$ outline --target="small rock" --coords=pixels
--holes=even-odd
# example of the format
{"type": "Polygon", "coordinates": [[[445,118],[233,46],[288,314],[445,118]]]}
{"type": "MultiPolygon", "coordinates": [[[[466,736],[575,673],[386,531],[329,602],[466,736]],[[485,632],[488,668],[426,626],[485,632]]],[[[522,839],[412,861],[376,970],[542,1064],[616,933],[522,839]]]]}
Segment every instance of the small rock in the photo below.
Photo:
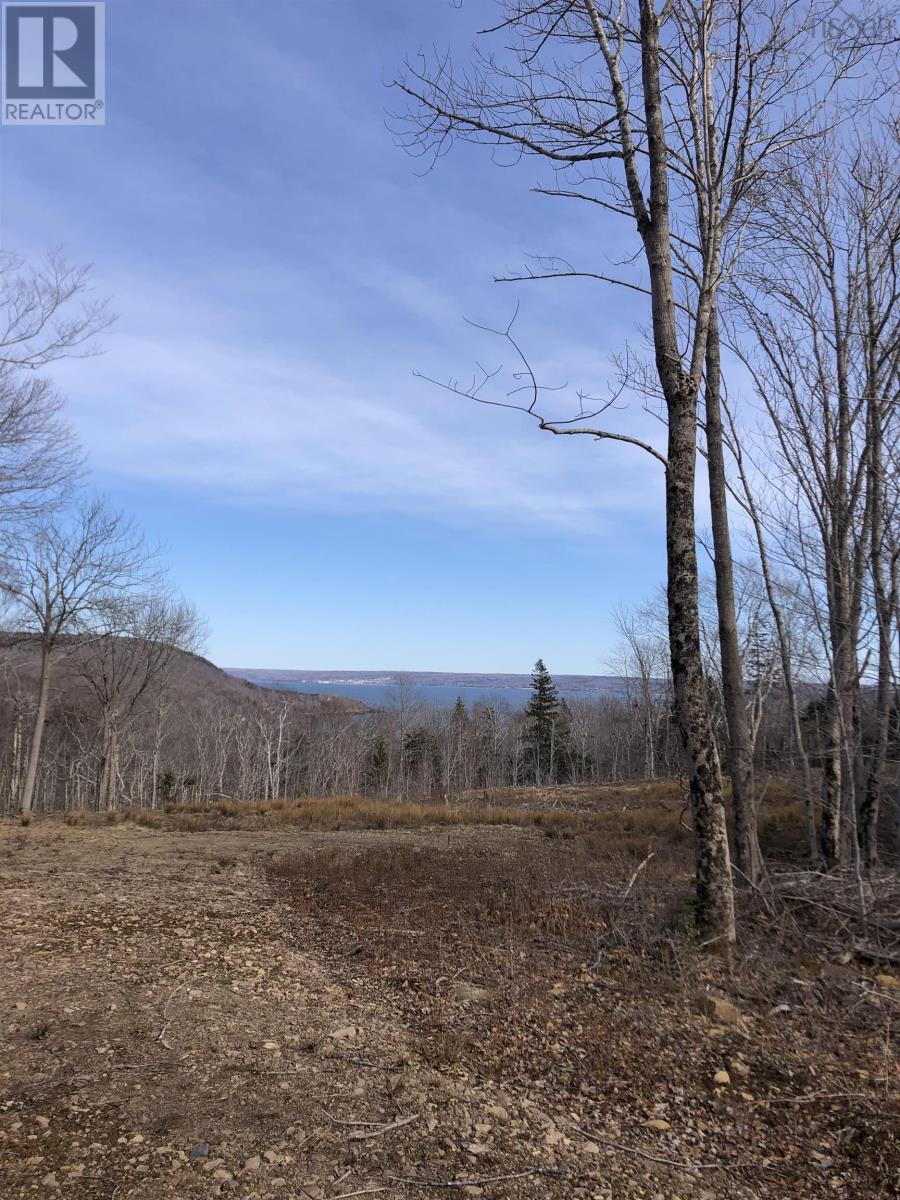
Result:
{"type": "Polygon", "coordinates": [[[205,1159],[209,1157],[210,1149],[209,1144],[205,1142],[196,1145],[191,1149],[189,1157],[194,1160],[201,1159],[205,1159]]]}
{"type": "Polygon", "coordinates": [[[876,983],[881,987],[893,990],[900,989],[900,977],[884,974],[879,974],[875,976],[876,983]]]}
{"type": "Polygon", "coordinates": [[[729,1069],[732,1074],[744,1078],[748,1077],[750,1073],[750,1069],[746,1063],[738,1059],[732,1059],[729,1063],[729,1069]]]}
{"type": "Polygon", "coordinates": [[[224,1182],[232,1179],[232,1174],[226,1169],[220,1167],[213,1171],[212,1176],[216,1180],[224,1182]]]}
{"type": "Polygon", "coordinates": [[[247,1159],[244,1164],[244,1170],[250,1172],[255,1172],[259,1170],[261,1166],[261,1157],[258,1155],[254,1155],[247,1159]]]}
{"type": "Polygon", "coordinates": [[[704,1014],[711,1019],[721,1024],[732,1025],[740,1025],[743,1019],[740,1010],[731,1002],[721,997],[709,995],[702,998],[701,1009],[704,1014]]]}
{"type": "Polygon", "coordinates": [[[643,1124],[646,1127],[656,1129],[662,1131],[666,1131],[671,1129],[671,1124],[664,1119],[656,1118],[644,1121],[643,1124]]]}
{"type": "Polygon", "coordinates": [[[498,1104],[487,1105],[485,1110],[488,1115],[499,1121],[507,1121],[509,1118],[509,1114],[506,1108],[498,1104]]]}
{"type": "Polygon", "coordinates": [[[726,1086],[731,1084],[731,1078],[729,1072],[725,1070],[719,1070],[714,1076],[714,1083],[721,1086],[726,1086]]]}
{"type": "Polygon", "coordinates": [[[54,1172],[49,1172],[42,1178],[41,1182],[44,1187],[54,1189],[58,1189],[60,1185],[54,1172]]]}
{"type": "Polygon", "coordinates": [[[450,993],[453,998],[465,1002],[483,1002],[490,998],[490,992],[486,989],[462,980],[457,980],[450,986],[450,993]]]}
{"type": "Polygon", "coordinates": [[[339,1028],[332,1032],[329,1036],[331,1040],[338,1041],[342,1041],[353,1040],[358,1036],[360,1031],[357,1026],[352,1025],[339,1028]]]}
{"type": "Polygon", "coordinates": [[[35,1116],[35,1122],[41,1130],[45,1130],[49,1128],[50,1120],[45,1116],[35,1116]]]}

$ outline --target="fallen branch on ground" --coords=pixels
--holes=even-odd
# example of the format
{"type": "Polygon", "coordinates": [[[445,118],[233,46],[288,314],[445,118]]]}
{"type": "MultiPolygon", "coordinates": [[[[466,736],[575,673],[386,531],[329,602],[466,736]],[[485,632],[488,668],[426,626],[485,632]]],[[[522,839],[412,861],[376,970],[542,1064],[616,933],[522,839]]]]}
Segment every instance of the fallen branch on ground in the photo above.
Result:
{"type": "Polygon", "coordinates": [[[633,873],[627,886],[621,897],[623,900],[628,898],[640,873],[655,856],[655,852],[650,852],[640,863],[633,873]]]}
{"type": "Polygon", "coordinates": [[[386,1192],[391,1189],[385,1187],[374,1187],[351,1192],[343,1193],[333,1198],[333,1200],[350,1200],[351,1197],[356,1197],[386,1192]]]}
{"type": "Polygon", "coordinates": [[[174,1048],[165,1040],[165,1034],[171,1023],[171,1020],[167,1019],[169,1008],[173,999],[182,988],[185,987],[188,981],[184,980],[176,986],[169,996],[165,1003],[163,1010],[163,1025],[158,1034],[156,1039],[169,1051],[174,1052],[174,1048]]]}
{"type": "Polygon", "coordinates": [[[622,1153],[636,1155],[647,1160],[685,1170],[718,1170],[727,1169],[726,1164],[714,1163],[695,1163],[684,1160],[679,1160],[653,1154],[647,1151],[610,1140],[592,1131],[586,1130],[569,1121],[563,1122],[583,1136],[587,1140],[616,1150],[622,1153]]]}
{"type": "Polygon", "coordinates": [[[420,1119],[421,1114],[415,1114],[400,1119],[372,1130],[351,1132],[349,1136],[351,1140],[365,1140],[379,1137],[408,1125],[420,1119]]]}
{"type": "Polygon", "coordinates": [[[520,1179],[538,1175],[545,1176],[560,1176],[566,1173],[562,1170],[555,1168],[539,1168],[535,1167],[521,1172],[492,1176],[473,1176],[461,1179],[441,1180],[430,1178],[420,1178],[409,1176],[390,1176],[393,1180],[414,1186],[450,1189],[462,1189],[470,1187],[480,1187],[495,1183],[520,1179]]]}

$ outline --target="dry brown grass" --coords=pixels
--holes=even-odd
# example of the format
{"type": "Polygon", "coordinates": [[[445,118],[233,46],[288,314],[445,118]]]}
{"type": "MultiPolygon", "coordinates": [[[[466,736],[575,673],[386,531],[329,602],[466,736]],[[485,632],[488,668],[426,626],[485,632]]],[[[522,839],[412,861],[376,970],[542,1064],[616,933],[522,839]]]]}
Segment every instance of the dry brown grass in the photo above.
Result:
{"type": "Polygon", "coordinates": [[[669,936],[686,911],[677,904],[685,886],[673,882],[688,864],[677,852],[651,858],[640,872],[641,888],[625,895],[636,864],[629,848],[605,846],[597,831],[561,842],[527,837],[512,842],[503,852],[474,844],[463,849],[402,844],[362,849],[350,854],[344,849],[289,855],[272,868],[273,877],[287,887],[296,901],[326,917],[351,913],[359,929],[387,934],[386,946],[399,926],[401,943],[411,930],[420,937],[416,950],[432,960],[441,956],[448,938],[469,955],[481,959],[498,952],[502,964],[536,939],[578,955],[595,957],[605,943],[619,947],[625,939],[634,944],[637,929],[644,951],[669,936]]]}
{"type": "Polygon", "coordinates": [[[416,829],[426,827],[454,827],[484,825],[506,825],[558,833],[581,828],[585,822],[585,815],[565,810],[533,811],[521,808],[459,806],[396,800],[385,800],[351,796],[241,803],[225,800],[208,807],[190,806],[167,810],[126,809],[106,816],[110,820],[126,820],[149,827],[195,832],[218,828],[232,829],[285,826],[314,831],[416,829]]]}
{"type": "MultiPolygon", "coordinates": [[[[127,821],[146,828],[195,833],[217,830],[265,829],[285,826],[310,831],[421,829],[427,827],[505,826],[536,830],[552,838],[581,838],[589,834],[596,852],[620,851],[632,856],[673,846],[681,850],[693,840],[686,786],[680,781],[658,780],[590,788],[575,786],[549,789],[513,788],[465,793],[448,803],[364,797],[355,795],[240,802],[224,798],[207,805],[188,805],[158,810],[127,808],[100,815],[74,811],[65,815],[66,824],[74,826],[98,821],[111,824],[127,821]]],[[[804,814],[795,784],[781,780],[767,783],[760,812],[760,830],[764,851],[777,857],[802,858],[804,842],[804,814]]]]}
{"type": "MultiPolygon", "coordinates": [[[[691,894],[692,844],[677,800],[648,808],[593,810],[548,837],[535,836],[535,826],[482,845],[477,839],[346,846],[291,853],[269,867],[271,878],[299,914],[303,939],[323,951],[351,994],[375,988],[418,1034],[421,1054],[436,1067],[480,1078],[523,1081],[570,1105],[586,1099],[596,1113],[614,1116],[618,1102],[652,1115],[665,1095],[680,1116],[729,1133],[714,1144],[734,1146],[735,1159],[778,1161],[777,1194],[763,1169],[754,1178],[758,1195],[819,1196],[819,1181],[809,1177],[802,1145],[813,1145],[836,1162],[853,1198],[893,1194],[900,1158],[894,1123],[898,1112],[891,1024],[895,1005],[888,990],[878,996],[870,967],[842,964],[847,922],[814,906],[794,907],[744,891],[739,898],[741,942],[735,962],[707,954],[694,935],[691,894]],[[731,998],[745,1016],[737,1026],[710,1028],[701,1015],[709,991],[731,998]],[[734,1075],[721,1097],[710,1085],[725,1063],[734,1075]]],[[[788,790],[767,800],[766,817],[789,839],[798,813],[788,790]]]]}

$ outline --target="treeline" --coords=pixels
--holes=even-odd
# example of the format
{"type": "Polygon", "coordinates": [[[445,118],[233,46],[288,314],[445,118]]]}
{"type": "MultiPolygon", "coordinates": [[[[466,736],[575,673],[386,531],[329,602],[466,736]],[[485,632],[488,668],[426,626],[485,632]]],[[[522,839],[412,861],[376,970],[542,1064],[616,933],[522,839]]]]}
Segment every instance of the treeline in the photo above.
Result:
{"type": "MultiPolygon", "coordinates": [[[[649,630],[636,638],[631,617],[623,616],[619,668],[624,671],[622,696],[561,698],[542,660],[535,665],[530,703],[520,711],[499,700],[440,707],[431,704],[399,676],[381,710],[362,712],[324,711],[321,698],[271,692],[230,678],[191,654],[170,654],[145,691],[121,697],[113,789],[103,789],[108,771],[103,714],[86,676],[95,668],[92,647],[68,646],[50,707],[34,792],[35,811],[108,811],[116,807],[167,808],[190,804],[352,794],[452,801],[465,793],[487,794],[504,787],[587,785],[681,776],[684,768],[671,687],[665,675],[666,643],[649,630]]],[[[3,649],[7,693],[0,704],[0,812],[18,812],[36,700],[34,657],[19,641],[3,649]]],[[[761,671],[751,695],[754,764],[764,789],[766,777],[793,777],[802,795],[801,761],[783,681],[771,661],[761,671]]],[[[804,752],[818,777],[828,754],[826,688],[805,685],[801,716],[804,752]]],[[[861,706],[860,744],[870,753],[877,739],[877,697],[870,691],[861,706]]],[[[718,740],[724,752],[728,734],[721,689],[710,659],[710,697],[718,740]]],[[[150,651],[136,642],[118,647],[121,654],[143,657],[150,651]]],[[[890,743],[893,754],[900,752],[900,732],[895,708],[890,743]]]]}

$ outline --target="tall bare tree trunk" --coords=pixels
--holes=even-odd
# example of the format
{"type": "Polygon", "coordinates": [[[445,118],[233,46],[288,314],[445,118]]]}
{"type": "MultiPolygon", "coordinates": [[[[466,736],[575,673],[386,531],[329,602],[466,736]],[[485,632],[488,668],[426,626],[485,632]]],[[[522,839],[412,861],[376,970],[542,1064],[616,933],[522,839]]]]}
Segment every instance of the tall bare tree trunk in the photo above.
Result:
{"type": "Polygon", "coordinates": [[[22,824],[29,824],[31,816],[48,702],[51,667],[50,652],[46,646],[42,646],[41,667],[38,702],[36,710],[25,776],[21,793],[20,808],[22,824]]]}
{"type": "Polygon", "coordinates": [[[745,697],[742,659],[738,636],[733,561],[728,514],[728,487],[726,479],[721,401],[721,371],[718,317],[715,307],[711,313],[706,352],[706,437],[718,624],[724,704],[729,737],[729,770],[732,787],[732,807],[734,822],[735,866],[742,876],[753,885],[762,876],[763,864],[758,840],[752,741],[745,697]]]}
{"type": "Polygon", "coordinates": [[[118,715],[105,711],[103,715],[102,756],[98,793],[98,811],[113,811],[116,807],[116,798],[118,775],[118,715]]]}
{"type": "MultiPolygon", "coordinates": [[[[872,218],[867,208],[863,209],[864,250],[864,272],[866,301],[865,342],[867,389],[866,433],[867,447],[867,493],[870,527],[869,561],[877,636],[876,733],[858,816],[858,836],[862,869],[872,871],[878,865],[878,827],[889,747],[893,697],[892,628],[898,600],[896,560],[892,564],[888,523],[896,519],[896,509],[888,504],[885,470],[885,423],[890,421],[889,382],[893,376],[895,388],[900,348],[896,322],[889,324],[879,302],[876,261],[879,256],[879,225],[873,242],[872,218]],[[883,346],[883,330],[890,331],[887,346],[883,346]]],[[[894,233],[888,262],[896,263],[897,231],[896,172],[886,190],[894,220],[886,225],[894,233]]],[[[892,300],[896,298],[896,287],[891,287],[892,300]]]]}
{"type": "Polygon", "coordinates": [[[684,393],[678,402],[669,404],[668,466],[666,484],[669,634],[677,719],[691,772],[690,789],[696,834],[696,883],[699,926],[730,945],[735,939],[735,922],[730,857],[719,757],[707,707],[700,640],[694,493],[696,442],[696,394],[684,393]]]}
{"type": "Polygon", "coordinates": [[[825,732],[826,749],[823,765],[822,800],[822,814],[819,836],[819,845],[825,864],[829,869],[840,865],[843,855],[842,841],[841,800],[843,788],[842,721],[839,706],[841,702],[837,687],[833,680],[829,685],[825,732]]]}
{"type": "Polygon", "coordinates": [[[863,869],[872,871],[878,864],[878,825],[888,753],[893,691],[891,651],[891,625],[896,596],[892,596],[885,577],[885,499],[881,397],[869,397],[869,455],[868,470],[871,499],[871,568],[878,649],[876,700],[876,733],[859,811],[858,832],[860,853],[863,869]]]}
{"type": "Polygon", "coordinates": [[[20,801],[20,794],[22,775],[22,710],[17,700],[15,711],[15,717],[12,740],[12,757],[9,798],[9,811],[20,801]]]}
{"type": "Polygon", "coordinates": [[[827,697],[822,795],[822,819],[820,831],[820,848],[827,869],[841,867],[845,862],[849,829],[845,811],[852,782],[850,775],[854,767],[851,736],[857,722],[855,701],[858,683],[850,590],[846,582],[849,576],[849,555],[841,554],[836,564],[832,554],[826,567],[829,577],[829,629],[831,645],[831,672],[827,697]]]}
{"type": "MultiPolygon", "coordinates": [[[[695,374],[685,371],[679,347],[674,292],[668,182],[668,153],[660,78],[659,18],[650,0],[642,0],[640,7],[642,79],[650,178],[649,209],[645,210],[640,196],[633,197],[649,270],[656,368],[666,403],[668,431],[666,478],[666,525],[668,621],[676,716],[691,772],[690,788],[696,836],[696,901],[699,928],[717,942],[730,947],[736,937],[733,888],[720,762],[709,714],[703,670],[699,614],[699,584],[696,539],[695,496],[699,376],[705,357],[705,341],[716,296],[713,289],[700,293],[695,332],[695,374]]],[[[718,255],[711,249],[711,280],[717,276],[718,255]]],[[[632,192],[640,186],[633,172],[628,183],[632,192]]]]}

